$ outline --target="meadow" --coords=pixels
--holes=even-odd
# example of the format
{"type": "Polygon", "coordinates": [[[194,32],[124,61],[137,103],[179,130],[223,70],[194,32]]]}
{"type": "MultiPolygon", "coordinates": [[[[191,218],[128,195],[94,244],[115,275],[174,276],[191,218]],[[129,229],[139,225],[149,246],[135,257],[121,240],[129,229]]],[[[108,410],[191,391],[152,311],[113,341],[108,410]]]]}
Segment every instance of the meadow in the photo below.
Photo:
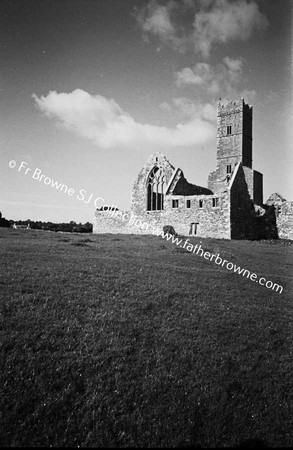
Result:
{"type": "Polygon", "coordinates": [[[283,293],[277,293],[155,236],[99,235],[86,235],[0,228],[1,363],[1,445],[13,446],[196,447],[251,446],[257,443],[263,446],[293,446],[293,361],[292,330],[293,245],[284,241],[234,241],[193,238],[191,243],[200,243],[203,248],[283,286],[283,293]]]}

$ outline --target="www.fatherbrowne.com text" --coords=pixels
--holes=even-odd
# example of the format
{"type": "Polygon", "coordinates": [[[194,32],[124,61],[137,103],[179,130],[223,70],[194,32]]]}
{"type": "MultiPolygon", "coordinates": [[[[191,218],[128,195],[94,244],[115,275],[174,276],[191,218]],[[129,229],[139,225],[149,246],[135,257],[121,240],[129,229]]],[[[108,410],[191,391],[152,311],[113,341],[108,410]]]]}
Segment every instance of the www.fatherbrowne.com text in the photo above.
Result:
{"type": "Polygon", "coordinates": [[[124,221],[129,221],[129,225],[139,228],[145,232],[159,236],[188,251],[207,260],[212,261],[217,265],[224,267],[228,270],[247,278],[250,280],[277,292],[282,294],[283,288],[282,286],[263,277],[258,277],[257,273],[252,273],[248,270],[240,267],[233,263],[221,257],[219,253],[215,254],[204,250],[201,246],[202,242],[193,245],[188,238],[184,240],[167,232],[166,233],[157,227],[152,226],[150,223],[143,222],[132,214],[126,213],[119,211],[109,209],[107,213],[114,217],[122,219],[124,221]]]}
{"type": "MultiPolygon", "coordinates": [[[[119,211],[113,204],[111,207],[103,205],[100,209],[104,209],[111,216],[124,221],[129,221],[129,225],[139,228],[146,233],[153,234],[159,236],[188,251],[189,252],[200,256],[207,260],[213,261],[217,265],[221,266],[242,276],[250,279],[250,280],[277,292],[282,293],[284,287],[262,277],[258,278],[258,275],[240,267],[235,264],[224,259],[218,254],[211,253],[203,249],[200,244],[193,245],[188,238],[184,240],[171,234],[165,232],[149,223],[143,222],[131,213],[119,211]]],[[[94,197],[93,193],[88,196],[85,189],[80,189],[77,193],[74,188],[70,188],[66,185],[58,182],[45,175],[39,168],[31,169],[26,162],[22,161],[18,167],[18,172],[22,171],[25,175],[30,174],[32,178],[66,194],[71,197],[75,195],[78,200],[88,204],[92,201],[96,209],[98,209],[98,202],[104,203],[103,197],[94,197]]],[[[16,167],[18,162],[11,160],[8,165],[12,169],[16,167]]]]}
{"type": "Polygon", "coordinates": [[[199,243],[194,245],[190,243],[189,239],[183,240],[168,233],[161,232],[157,235],[161,235],[163,239],[170,240],[174,244],[179,246],[184,249],[201,257],[207,260],[212,261],[216,264],[223,267],[237,274],[250,279],[250,280],[277,292],[282,293],[283,289],[282,286],[267,279],[263,277],[259,278],[257,274],[253,273],[246,269],[242,268],[231,262],[223,258],[218,254],[211,253],[203,249],[199,243]]]}

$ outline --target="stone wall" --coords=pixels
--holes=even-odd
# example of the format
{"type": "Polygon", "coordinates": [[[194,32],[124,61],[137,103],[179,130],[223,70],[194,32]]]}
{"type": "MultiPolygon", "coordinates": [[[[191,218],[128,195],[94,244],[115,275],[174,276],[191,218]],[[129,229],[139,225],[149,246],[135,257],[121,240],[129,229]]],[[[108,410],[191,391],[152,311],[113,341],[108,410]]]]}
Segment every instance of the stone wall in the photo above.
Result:
{"type": "Polygon", "coordinates": [[[197,224],[196,235],[200,237],[225,238],[230,240],[230,210],[229,193],[227,192],[220,197],[208,195],[196,196],[166,196],[165,201],[165,211],[151,211],[141,210],[139,214],[127,211],[96,211],[95,214],[93,228],[93,233],[153,234],[153,229],[163,230],[164,225],[172,225],[177,233],[184,236],[188,236],[191,228],[191,224],[197,224]],[[178,200],[178,207],[173,208],[173,200],[178,200]],[[218,206],[213,206],[213,198],[217,199],[218,206]],[[187,200],[190,200],[190,208],[187,208],[187,200]],[[202,205],[199,204],[202,200],[202,205]]]}
{"type": "Polygon", "coordinates": [[[197,224],[197,230],[196,235],[200,237],[225,238],[230,240],[230,205],[229,192],[227,191],[220,196],[214,195],[180,196],[176,195],[166,196],[165,208],[166,206],[166,214],[163,220],[167,221],[166,225],[172,225],[175,229],[176,232],[182,235],[188,235],[190,231],[190,227],[192,223],[197,224]],[[173,208],[172,205],[173,200],[178,200],[178,208],[173,208]],[[217,202],[217,206],[213,206],[213,199],[217,202]],[[187,202],[190,202],[190,208],[187,208],[187,202]]]}
{"type": "Polygon", "coordinates": [[[128,234],[132,232],[128,225],[128,220],[123,220],[123,214],[129,214],[125,218],[130,215],[129,211],[119,211],[119,215],[117,210],[114,215],[114,211],[100,211],[96,210],[93,222],[93,233],[96,234],[112,233],[115,234],[128,234]]]}
{"type": "Polygon", "coordinates": [[[243,113],[242,120],[243,120],[242,125],[242,141],[243,149],[242,162],[244,166],[252,168],[252,108],[247,104],[245,104],[242,98],[243,105],[242,106],[242,115],[243,113]]]}
{"type": "Polygon", "coordinates": [[[242,169],[245,177],[246,185],[247,183],[247,188],[249,195],[250,199],[253,200],[254,198],[254,170],[248,167],[243,166],[242,169]]]}
{"type": "Polygon", "coordinates": [[[136,215],[129,211],[101,211],[97,210],[94,217],[93,230],[93,234],[101,234],[105,233],[114,234],[154,234],[154,229],[162,230],[162,226],[166,224],[164,220],[164,211],[150,211],[152,212],[145,211],[145,214],[136,215]]]}
{"type": "Polygon", "coordinates": [[[254,170],[248,167],[244,166],[243,165],[243,170],[244,172],[247,185],[247,187],[251,200],[253,200],[256,205],[262,206],[263,202],[263,176],[261,173],[254,170]]]}
{"type": "Polygon", "coordinates": [[[246,169],[240,164],[231,187],[231,239],[248,239],[253,237],[253,232],[252,215],[254,214],[254,210],[253,205],[250,198],[250,194],[248,190],[244,169],[246,169]]]}
{"type": "Polygon", "coordinates": [[[259,172],[254,170],[253,173],[254,173],[253,188],[253,198],[256,205],[263,205],[263,174],[259,172]]]}
{"type": "Polygon", "coordinates": [[[279,206],[280,210],[277,214],[277,220],[276,218],[279,238],[288,239],[292,239],[293,241],[293,202],[286,202],[279,206]]]}

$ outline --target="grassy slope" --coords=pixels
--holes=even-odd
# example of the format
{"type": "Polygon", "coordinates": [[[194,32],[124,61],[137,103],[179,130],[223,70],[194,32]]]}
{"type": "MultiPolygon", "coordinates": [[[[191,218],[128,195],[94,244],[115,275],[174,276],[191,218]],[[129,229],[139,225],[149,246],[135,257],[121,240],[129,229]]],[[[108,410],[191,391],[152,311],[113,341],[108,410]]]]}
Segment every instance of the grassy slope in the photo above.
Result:
{"type": "Polygon", "coordinates": [[[1,273],[1,360],[2,444],[18,446],[70,445],[95,446],[223,446],[236,445],[249,438],[258,438],[272,446],[293,444],[293,416],[289,396],[293,386],[292,323],[292,282],[293,246],[254,242],[202,240],[202,247],[282,285],[285,292],[278,294],[197,256],[185,252],[158,237],[146,236],[85,236],[22,230],[0,229],[1,273]]]}

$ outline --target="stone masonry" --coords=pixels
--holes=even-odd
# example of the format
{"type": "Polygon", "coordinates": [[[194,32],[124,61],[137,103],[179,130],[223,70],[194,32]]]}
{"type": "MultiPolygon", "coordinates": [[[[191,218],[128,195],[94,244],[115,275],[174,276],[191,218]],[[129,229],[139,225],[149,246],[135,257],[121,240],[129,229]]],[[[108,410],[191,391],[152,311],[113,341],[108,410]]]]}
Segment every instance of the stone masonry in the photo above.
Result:
{"type": "Polygon", "coordinates": [[[164,226],[172,226],[178,234],[185,236],[193,236],[232,239],[255,239],[277,237],[293,238],[293,203],[286,202],[278,193],[268,200],[267,205],[263,205],[263,175],[252,168],[252,108],[242,100],[225,104],[219,102],[217,110],[217,169],[209,175],[207,188],[192,184],[187,181],[182,170],[173,166],[161,152],[152,154],[135,179],[133,184],[131,196],[131,211],[112,211],[104,207],[95,211],[93,233],[102,233],[149,234],[154,227],[162,231],[164,226]]]}

